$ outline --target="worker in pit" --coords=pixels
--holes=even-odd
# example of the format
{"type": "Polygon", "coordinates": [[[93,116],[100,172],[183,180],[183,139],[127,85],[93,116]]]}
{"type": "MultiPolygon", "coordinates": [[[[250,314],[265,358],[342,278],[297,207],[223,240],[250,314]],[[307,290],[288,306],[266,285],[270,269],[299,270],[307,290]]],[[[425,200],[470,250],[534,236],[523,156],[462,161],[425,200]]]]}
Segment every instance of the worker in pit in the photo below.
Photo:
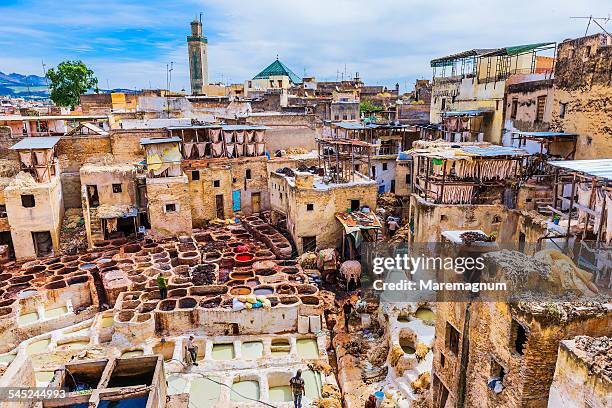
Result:
{"type": "Polygon", "coordinates": [[[197,358],[198,348],[193,342],[194,340],[194,336],[190,335],[187,340],[186,346],[187,350],[191,357],[191,361],[193,365],[198,366],[198,363],[196,362],[197,358]]]}
{"type": "Polygon", "coordinates": [[[349,326],[352,310],[353,312],[353,306],[350,299],[347,299],[343,306],[344,321],[345,325],[345,329],[346,333],[349,333],[349,326]]]}
{"type": "Polygon", "coordinates": [[[165,299],[167,298],[168,288],[168,283],[167,278],[162,274],[164,273],[159,273],[159,274],[156,280],[157,285],[160,293],[160,297],[161,299],[165,299]]]}
{"type": "Polygon", "coordinates": [[[302,373],[300,369],[298,369],[295,376],[290,379],[290,385],[293,396],[294,408],[302,408],[302,398],[305,394],[305,383],[301,375],[302,373]]]}

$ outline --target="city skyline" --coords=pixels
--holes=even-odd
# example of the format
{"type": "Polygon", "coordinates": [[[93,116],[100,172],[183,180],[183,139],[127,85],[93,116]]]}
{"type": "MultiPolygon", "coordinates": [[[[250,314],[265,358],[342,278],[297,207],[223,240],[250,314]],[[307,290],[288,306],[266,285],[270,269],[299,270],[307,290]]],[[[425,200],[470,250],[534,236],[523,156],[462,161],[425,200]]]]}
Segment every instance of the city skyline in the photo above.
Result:
{"type": "MultiPolygon", "coordinates": [[[[300,76],[314,76],[320,80],[333,80],[353,77],[357,71],[367,83],[393,86],[397,81],[403,91],[410,89],[415,79],[432,77],[428,62],[433,58],[472,48],[490,48],[544,41],[559,41],[584,35],[587,21],[569,19],[573,16],[608,16],[604,1],[594,0],[580,3],[547,1],[534,4],[524,1],[507,5],[502,2],[469,1],[458,4],[384,0],[375,8],[367,7],[368,3],[343,1],[287,4],[276,0],[263,1],[252,4],[235,1],[202,1],[182,0],[174,3],[171,9],[159,0],[129,3],[113,1],[101,5],[91,1],[55,3],[45,0],[3,2],[0,9],[0,46],[10,51],[0,57],[0,72],[43,75],[42,62],[49,68],[66,59],[81,59],[94,70],[102,88],[166,88],[166,64],[173,62],[172,89],[189,91],[189,80],[186,37],[189,33],[189,22],[203,12],[204,33],[209,39],[209,64],[210,82],[239,83],[251,78],[277,57],[300,76]],[[479,25],[469,24],[470,19],[479,19],[479,25]],[[44,15],[44,24],[38,19],[36,15],[44,15]]],[[[602,32],[592,23],[589,33],[602,32]]]]}

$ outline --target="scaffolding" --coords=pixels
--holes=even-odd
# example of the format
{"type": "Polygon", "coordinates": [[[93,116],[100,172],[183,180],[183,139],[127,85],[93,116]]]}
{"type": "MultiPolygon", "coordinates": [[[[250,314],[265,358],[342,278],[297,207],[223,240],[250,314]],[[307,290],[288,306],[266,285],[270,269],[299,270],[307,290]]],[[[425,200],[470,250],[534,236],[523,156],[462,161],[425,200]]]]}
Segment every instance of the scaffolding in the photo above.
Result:
{"type": "Polygon", "coordinates": [[[349,139],[341,139],[321,138],[316,140],[318,147],[318,167],[322,169],[324,181],[334,183],[346,183],[355,181],[355,173],[359,173],[362,164],[367,166],[367,176],[371,178],[371,154],[373,145],[364,141],[349,139]]]}

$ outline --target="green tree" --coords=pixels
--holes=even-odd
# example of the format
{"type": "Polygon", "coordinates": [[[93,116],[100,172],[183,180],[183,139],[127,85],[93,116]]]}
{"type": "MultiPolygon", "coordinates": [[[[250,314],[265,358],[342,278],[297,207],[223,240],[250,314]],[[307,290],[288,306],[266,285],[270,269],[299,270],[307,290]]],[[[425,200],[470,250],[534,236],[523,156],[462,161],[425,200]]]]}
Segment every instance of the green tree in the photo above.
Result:
{"type": "Polygon", "coordinates": [[[368,112],[375,112],[383,110],[383,108],[374,104],[369,100],[364,100],[360,102],[360,111],[361,113],[368,112]]]}
{"type": "Polygon", "coordinates": [[[56,68],[52,68],[47,71],[46,76],[50,81],[50,98],[57,106],[69,106],[72,110],[80,103],[80,95],[84,93],[89,89],[94,89],[98,94],[98,81],[93,71],[86,66],[82,61],[78,60],[73,61],[67,60],[60,63],[56,68]]]}

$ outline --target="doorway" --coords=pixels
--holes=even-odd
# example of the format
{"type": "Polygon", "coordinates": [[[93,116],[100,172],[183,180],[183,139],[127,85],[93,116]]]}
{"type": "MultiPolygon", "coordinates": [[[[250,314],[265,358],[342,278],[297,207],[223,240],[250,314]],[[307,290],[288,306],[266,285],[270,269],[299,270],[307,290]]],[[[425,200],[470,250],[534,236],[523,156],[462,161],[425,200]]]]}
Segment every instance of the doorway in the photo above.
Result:
{"type": "Polygon", "coordinates": [[[255,213],[259,213],[261,210],[261,192],[251,193],[251,204],[252,212],[255,213]]]}
{"type": "Polygon", "coordinates": [[[46,256],[51,254],[53,250],[53,245],[51,236],[50,231],[43,231],[41,232],[32,232],[32,236],[35,250],[38,257],[46,256]]]}
{"type": "Polygon", "coordinates": [[[87,194],[89,207],[94,208],[98,207],[99,205],[99,197],[98,192],[97,185],[87,185],[87,194]]]}
{"type": "Polygon", "coordinates": [[[225,218],[224,213],[224,199],[223,194],[218,194],[215,196],[216,216],[216,217],[220,219],[224,219],[225,218]]]}
{"type": "Polygon", "coordinates": [[[390,191],[391,193],[395,193],[395,180],[391,180],[390,185],[390,191]]]}
{"type": "Polygon", "coordinates": [[[8,248],[8,255],[9,259],[14,259],[15,257],[14,248],[10,231],[2,231],[4,232],[0,232],[0,245],[6,245],[8,248]]]}
{"type": "Polygon", "coordinates": [[[316,250],[316,236],[308,236],[306,237],[302,237],[302,248],[303,252],[312,252],[316,250]]]}

